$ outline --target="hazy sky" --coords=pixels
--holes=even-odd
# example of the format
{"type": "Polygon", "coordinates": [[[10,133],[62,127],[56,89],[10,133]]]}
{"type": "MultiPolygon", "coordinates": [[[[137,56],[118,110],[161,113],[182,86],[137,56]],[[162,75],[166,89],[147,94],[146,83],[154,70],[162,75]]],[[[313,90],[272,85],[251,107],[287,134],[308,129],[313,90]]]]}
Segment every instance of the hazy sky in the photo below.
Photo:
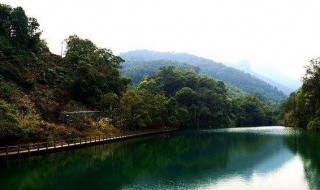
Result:
{"type": "Polygon", "coordinates": [[[23,6],[28,16],[37,17],[43,31],[43,36],[47,41],[51,50],[55,53],[60,54],[60,44],[67,36],[74,34],[90,39],[99,46],[111,49],[116,54],[130,50],[139,49],[148,49],[162,51],[187,52],[222,62],[236,62],[246,59],[258,70],[268,66],[296,79],[300,78],[304,72],[303,66],[307,64],[311,58],[320,56],[320,20],[320,0],[49,0],[4,0],[0,2],[14,6],[23,6]]]}

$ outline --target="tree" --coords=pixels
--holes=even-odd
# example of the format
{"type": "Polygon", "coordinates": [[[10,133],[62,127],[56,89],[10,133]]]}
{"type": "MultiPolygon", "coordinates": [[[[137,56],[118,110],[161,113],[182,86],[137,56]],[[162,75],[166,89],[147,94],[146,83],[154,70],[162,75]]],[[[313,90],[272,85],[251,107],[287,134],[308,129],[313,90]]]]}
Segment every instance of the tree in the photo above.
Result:
{"type": "Polygon", "coordinates": [[[259,100],[256,96],[252,95],[245,95],[243,96],[235,99],[235,104],[239,107],[238,109],[238,113],[236,113],[237,122],[237,126],[258,126],[265,125],[265,115],[266,117],[265,108],[266,110],[264,103],[259,100]]]}
{"type": "Polygon", "coordinates": [[[122,97],[120,103],[120,118],[119,118],[121,126],[126,126],[130,128],[136,129],[140,127],[145,127],[151,124],[152,123],[151,118],[147,109],[146,110],[146,105],[143,100],[143,97],[141,93],[135,90],[128,90],[122,97]]]}
{"type": "Polygon", "coordinates": [[[188,87],[184,87],[177,91],[174,97],[179,103],[179,104],[183,106],[190,107],[192,105],[197,105],[198,103],[198,95],[195,91],[188,87]]]}
{"type": "Polygon", "coordinates": [[[0,4],[0,35],[2,35],[6,37],[7,38],[9,38],[11,34],[10,27],[11,29],[11,16],[12,8],[9,6],[4,4],[0,4]]]}
{"type": "Polygon", "coordinates": [[[316,58],[311,60],[309,65],[306,68],[306,72],[303,78],[303,85],[296,93],[292,93],[284,102],[281,106],[280,109],[279,119],[282,124],[286,126],[295,127],[303,127],[311,129],[319,129],[320,127],[320,94],[320,59],[316,58]]]}
{"type": "Polygon", "coordinates": [[[35,52],[41,50],[40,38],[41,32],[39,28],[40,26],[37,20],[38,19],[33,18],[29,18],[28,21],[28,37],[29,35],[28,44],[28,48],[35,52]]]}
{"type": "Polygon", "coordinates": [[[66,55],[64,58],[65,62],[70,65],[73,69],[73,75],[70,79],[71,94],[75,100],[78,100],[86,105],[99,107],[98,103],[99,104],[103,95],[109,93],[113,93],[119,96],[126,90],[127,86],[130,82],[130,79],[121,77],[119,71],[120,64],[123,60],[119,57],[113,55],[111,51],[106,49],[101,49],[95,46],[90,40],[86,39],[82,39],[75,35],[72,35],[67,40],[67,46],[66,55]]]}
{"type": "Polygon", "coordinates": [[[14,8],[11,14],[11,36],[15,44],[23,48],[26,48],[28,40],[28,18],[25,13],[23,9],[20,7],[16,7],[18,8],[14,8]]]}
{"type": "Polygon", "coordinates": [[[17,112],[11,105],[6,102],[2,100],[0,100],[0,139],[4,139],[8,140],[8,138],[12,138],[13,137],[18,136],[19,131],[18,133],[19,128],[18,126],[19,124],[18,119],[17,112]]]}

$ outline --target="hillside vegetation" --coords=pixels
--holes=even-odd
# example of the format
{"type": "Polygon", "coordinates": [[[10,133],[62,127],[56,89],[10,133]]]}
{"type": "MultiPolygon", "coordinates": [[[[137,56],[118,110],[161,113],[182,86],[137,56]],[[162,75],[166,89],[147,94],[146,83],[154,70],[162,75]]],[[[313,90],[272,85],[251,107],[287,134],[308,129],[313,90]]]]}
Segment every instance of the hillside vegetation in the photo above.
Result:
{"type": "Polygon", "coordinates": [[[28,18],[21,7],[13,8],[9,6],[1,4],[0,7],[0,62],[1,60],[0,70],[0,144],[7,144],[24,141],[48,140],[54,138],[72,138],[80,136],[97,134],[110,131],[113,128],[103,120],[94,119],[90,116],[81,116],[73,118],[69,118],[64,112],[83,110],[101,110],[102,106],[101,102],[103,97],[108,96],[119,96],[125,91],[130,79],[120,77],[119,69],[119,65],[122,60],[120,57],[114,56],[110,50],[97,48],[93,43],[88,40],[83,40],[76,36],[71,36],[66,40],[68,47],[64,59],[49,52],[49,50],[44,41],[40,39],[41,32],[39,26],[39,24],[35,18],[28,18]]]}
{"type": "MultiPolygon", "coordinates": [[[[234,68],[225,65],[221,63],[217,63],[211,60],[207,59],[184,53],[173,53],[157,52],[146,50],[137,50],[120,54],[120,56],[127,61],[123,64],[127,71],[129,70],[135,72],[125,72],[130,76],[134,78],[137,77],[136,73],[143,73],[144,70],[141,70],[141,68],[148,68],[148,63],[153,61],[158,60],[157,62],[161,62],[161,60],[168,60],[188,64],[196,67],[199,72],[206,75],[222,81],[230,85],[247,93],[253,94],[263,101],[268,103],[275,104],[280,104],[286,97],[286,95],[275,87],[249,74],[234,68]],[[140,67],[142,63],[145,67],[140,67]]],[[[150,70],[153,68],[151,66],[150,70]]]]}
{"type": "Polygon", "coordinates": [[[183,63],[175,61],[167,60],[152,60],[148,61],[134,60],[126,59],[125,62],[121,63],[121,73],[125,76],[131,77],[133,85],[136,86],[144,77],[153,75],[156,71],[158,71],[161,67],[174,66],[179,69],[184,70],[193,70],[197,72],[198,74],[199,70],[200,69],[196,67],[186,63],[183,63]]]}
{"type": "Polygon", "coordinates": [[[320,130],[320,59],[318,58],[310,61],[310,63],[307,67],[306,73],[303,79],[303,84],[301,88],[296,92],[292,93],[285,101],[281,106],[279,118],[282,124],[286,126],[293,127],[299,127],[311,129],[315,129],[320,130]]]}
{"type": "MultiPolygon", "coordinates": [[[[122,75],[130,77],[134,86],[137,86],[140,81],[145,77],[150,76],[156,73],[160,68],[165,67],[173,66],[181,70],[192,70],[199,74],[200,69],[197,67],[193,66],[189,64],[176,61],[166,60],[150,60],[148,61],[134,60],[127,59],[125,62],[121,63],[121,71],[122,75]]],[[[226,84],[227,90],[227,95],[232,98],[241,96],[247,93],[244,92],[244,91],[229,84],[226,84]]]]}
{"type": "Polygon", "coordinates": [[[24,11],[21,7],[14,8],[0,3],[0,125],[0,145],[7,144],[74,138],[91,135],[118,133],[128,130],[137,130],[164,127],[195,128],[271,125],[275,124],[275,108],[261,101],[254,95],[244,94],[235,98],[228,97],[226,85],[221,81],[197,73],[197,68],[183,63],[174,67],[163,67],[140,80],[135,87],[130,85],[132,79],[120,76],[120,66],[124,59],[114,55],[109,49],[99,48],[89,40],[73,35],[66,39],[67,48],[63,58],[50,52],[45,41],[41,39],[41,32],[39,24],[35,18],[27,17],[24,11]]]}

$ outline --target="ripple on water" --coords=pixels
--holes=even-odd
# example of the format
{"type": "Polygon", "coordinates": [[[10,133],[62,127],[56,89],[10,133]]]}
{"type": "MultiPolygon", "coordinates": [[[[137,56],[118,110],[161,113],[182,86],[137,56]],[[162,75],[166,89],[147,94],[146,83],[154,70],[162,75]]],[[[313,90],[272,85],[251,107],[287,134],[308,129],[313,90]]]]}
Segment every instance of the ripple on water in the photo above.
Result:
{"type": "Polygon", "coordinates": [[[248,134],[265,135],[272,135],[289,136],[293,135],[294,136],[300,135],[303,131],[302,130],[297,128],[293,128],[281,126],[261,126],[257,127],[243,127],[231,128],[211,129],[203,130],[200,132],[209,133],[244,133],[248,134]]]}

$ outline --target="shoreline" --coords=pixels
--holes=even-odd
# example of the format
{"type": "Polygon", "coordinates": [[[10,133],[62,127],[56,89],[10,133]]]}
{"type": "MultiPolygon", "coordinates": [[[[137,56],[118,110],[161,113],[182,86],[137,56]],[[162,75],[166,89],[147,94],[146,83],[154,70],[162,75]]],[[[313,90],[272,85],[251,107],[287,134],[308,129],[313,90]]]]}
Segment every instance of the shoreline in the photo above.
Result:
{"type": "Polygon", "coordinates": [[[120,141],[128,139],[136,138],[144,136],[148,136],[178,131],[180,129],[174,128],[173,129],[151,130],[141,132],[122,133],[124,134],[114,136],[110,136],[104,135],[100,136],[90,137],[75,139],[78,141],[68,142],[61,142],[56,141],[50,142],[36,143],[12,146],[0,147],[0,160],[7,159],[12,159],[22,157],[52,153],[79,148],[92,146],[120,141]]]}

